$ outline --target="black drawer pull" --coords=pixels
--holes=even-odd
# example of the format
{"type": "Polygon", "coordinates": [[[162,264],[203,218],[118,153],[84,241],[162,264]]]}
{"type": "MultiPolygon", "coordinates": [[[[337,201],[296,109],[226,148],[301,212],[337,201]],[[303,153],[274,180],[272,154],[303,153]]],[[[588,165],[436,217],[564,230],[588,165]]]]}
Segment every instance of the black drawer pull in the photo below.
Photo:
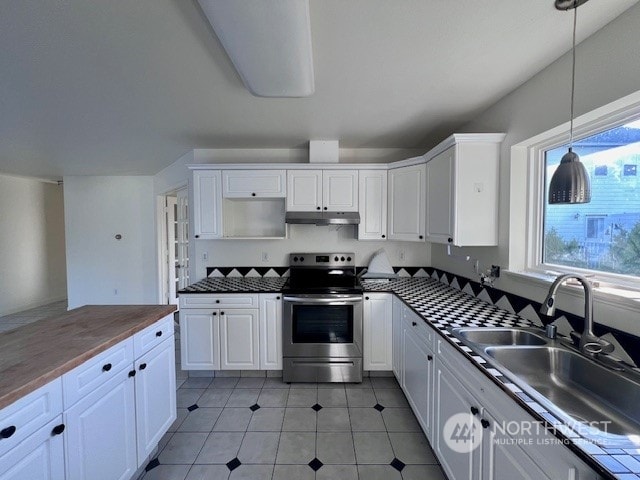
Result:
{"type": "Polygon", "coordinates": [[[280,300],[281,298],[282,297],[278,296],[277,295],[276,300],[280,300]]]}
{"type": "Polygon", "coordinates": [[[220,303],[220,300],[215,300],[215,303],[218,304],[220,303]]]}
{"type": "Polygon", "coordinates": [[[157,333],[156,331],[156,337],[161,337],[162,335],[162,331],[158,331],[157,333]]]}
{"type": "Polygon", "coordinates": [[[367,296],[366,295],[365,300],[369,300],[369,297],[367,296]]]}
{"type": "Polygon", "coordinates": [[[224,315],[226,314],[222,311],[221,310],[220,315],[224,315]]]}
{"type": "Polygon", "coordinates": [[[423,239],[423,235],[419,235],[419,239],[423,239]]]}
{"type": "Polygon", "coordinates": [[[255,197],[256,195],[256,193],[251,193],[251,196],[255,197]]]}
{"type": "Polygon", "coordinates": [[[413,325],[414,327],[418,325],[417,324],[414,320],[412,323],[412,327],[413,325]]]}
{"type": "Polygon", "coordinates": [[[386,235],[385,235],[380,236],[384,239],[385,237],[386,239],[386,235]]]}
{"type": "Polygon", "coordinates": [[[110,363],[106,363],[102,368],[103,371],[107,372],[111,370],[112,366],[112,364],[110,363]]]}
{"type": "Polygon", "coordinates": [[[211,314],[214,316],[217,316],[217,311],[215,311],[211,314]]]}
{"type": "Polygon", "coordinates": [[[427,355],[427,359],[428,361],[432,361],[433,360],[433,356],[431,355],[427,355]]]}
{"type": "Polygon", "coordinates": [[[479,409],[477,407],[473,406],[472,406],[470,410],[473,416],[477,415],[479,413],[479,409]]]}
{"type": "Polygon", "coordinates": [[[145,363],[141,363],[143,364],[140,364],[139,368],[140,370],[144,370],[147,366],[147,364],[145,363]]]}
{"type": "Polygon", "coordinates": [[[483,418],[482,420],[481,418],[481,424],[484,429],[488,428],[490,426],[490,422],[487,420],[483,418]]]}
{"type": "Polygon", "coordinates": [[[59,435],[63,433],[65,429],[65,425],[63,424],[62,424],[55,426],[52,430],[52,435],[59,435]]]}
{"type": "Polygon", "coordinates": [[[136,375],[136,371],[135,370],[131,370],[128,374],[128,377],[134,377],[136,375]]]}
{"type": "Polygon", "coordinates": [[[0,431],[0,438],[6,439],[11,437],[15,432],[16,431],[16,427],[14,426],[10,426],[5,428],[0,431]]]}

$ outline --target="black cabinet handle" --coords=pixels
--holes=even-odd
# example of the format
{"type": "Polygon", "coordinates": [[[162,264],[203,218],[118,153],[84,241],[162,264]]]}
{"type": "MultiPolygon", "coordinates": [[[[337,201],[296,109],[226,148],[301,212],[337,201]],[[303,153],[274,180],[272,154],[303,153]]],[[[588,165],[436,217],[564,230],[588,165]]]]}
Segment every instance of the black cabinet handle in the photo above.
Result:
{"type": "Polygon", "coordinates": [[[416,322],[412,322],[412,326],[415,326],[413,327],[417,326],[417,323],[416,322]]]}
{"type": "Polygon", "coordinates": [[[156,337],[161,337],[162,335],[162,331],[158,331],[157,333],[156,331],[156,337]]]}
{"type": "Polygon", "coordinates": [[[218,304],[220,303],[220,300],[215,300],[215,303],[218,304]]]}
{"type": "Polygon", "coordinates": [[[280,296],[278,296],[277,295],[276,300],[280,300],[280,296]]]}
{"type": "Polygon", "coordinates": [[[63,433],[65,429],[65,425],[63,424],[62,424],[55,426],[52,430],[52,435],[59,435],[63,433]]]}
{"type": "Polygon", "coordinates": [[[10,426],[5,428],[0,431],[0,438],[5,439],[9,438],[14,434],[16,430],[16,426],[10,426]]]}
{"type": "Polygon", "coordinates": [[[481,424],[484,429],[488,428],[490,426],[490,422],[487,420],[483,418],[482,420],[481,418],[481,424]]]}
{"type": "Polygon", "coordinates": [[[474,416],[478,414],[479,413],[479,409],[477,407],[473,406],[470,409],[471,412],[474,416]]]}
{"type": "Polygon", "coordinates": [[[385,235],[380,236],[384,239],[385,237],[386,239],[386,235],[385,235]]]}
{"type": "Polygon", "coordinates": [[[448,243],[452,243],[453,241],[453,240],[450,236],[447,240],[448,243]]]}
{"type": "Polygon", "coordinates": [[[367,296],[366,295],[365,300],[369,300],[369,297],[367,296]]]}
{"type": "Polygon", "coordinates": [[[129,377],[134,377],[136,375],[136,371],[135,370],[131,370],[128,374],[129,377]]]}
{"type": "Polygon", "coordinates": [[[419,239],[423,239],[423,235],[419,235],[419,239]]]}
{"type": "Polygon", "coordinates": [[[428,361],[432,361],[433,360],[433,356],[431,355],[427,355],[427,359],[428,361]]]}
{"type": "Polygon", "coordinates": [[[143,364],[140,364],[139,368],[140,370],[144,370],[147,366],[147,364],[145,363],[141,363],[143,364]]]}
{"type": "Polygon", "coordinates": [[[226,314],[222,311],[221,313],[220,311],[220,315],[224,315],[226,314]]]}
{"type": "Polygon", "coordinates": [[[251,193],[251,196],[255,197],[256,195],[256,193],[251,193]]]}
{"type": "Polygon", "coordinates": [[[319,207],[316,207],[317,210],[321,210],[321,207],[317,206],[319,207]]]}
{"type": "Polygon", "coordinates": [[[195,235],[195,238],[199,238],[201,236],[199,235],[195,235]]]}
{"type": "Polygon", "coordinates": [[[211,314],[214,316],[217,316],[217,311],[215,311],[211,314]]]}
{"type": "Polygon", "coordinates": [[[102,370],[105,372],[111,371],[112,365],[111,363],[106,363],[108,364],[103,365],[102,370]]]}

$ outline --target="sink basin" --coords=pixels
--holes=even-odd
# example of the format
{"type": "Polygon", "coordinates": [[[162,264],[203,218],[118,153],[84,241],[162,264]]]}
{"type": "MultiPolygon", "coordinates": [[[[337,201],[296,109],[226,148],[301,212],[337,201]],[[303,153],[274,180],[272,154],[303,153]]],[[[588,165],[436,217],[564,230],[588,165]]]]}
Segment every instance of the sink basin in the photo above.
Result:
{"type": "Polygon", "coordinates": [[[604,446],[632,446],[637,448],[640,443],[640,383],[629,376],[609,369],[576,352],[563,347],[550,345],[543,347],[516,347],[494,346],[484,348],[485,357],[503,367],[507,376],[554,414],[573,427],[583,437],[602,442],[604,446]]]}
{"type": "Polygon", "coordinates": [[[547,339],[541,334],[524,329],[516,328],[491,328],[479,327],[477,328],[466,327],[462,328],[453,328],[452,333],[459,338],[464,341],[479,345],[535,345],[539,346],[547,344],[547,339]]]}

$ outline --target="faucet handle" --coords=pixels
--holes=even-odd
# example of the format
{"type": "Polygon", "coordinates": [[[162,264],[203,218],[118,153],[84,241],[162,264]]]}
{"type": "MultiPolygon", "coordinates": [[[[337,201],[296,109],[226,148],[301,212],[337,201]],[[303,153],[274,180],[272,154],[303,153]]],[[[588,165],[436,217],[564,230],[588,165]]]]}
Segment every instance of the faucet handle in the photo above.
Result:
{"type": "Polygon", "coordinates": [[[557,326],[551,323],[546,325],[545,329],[545,333],[548,338],[553,340],[557,338],[557,326]]]}

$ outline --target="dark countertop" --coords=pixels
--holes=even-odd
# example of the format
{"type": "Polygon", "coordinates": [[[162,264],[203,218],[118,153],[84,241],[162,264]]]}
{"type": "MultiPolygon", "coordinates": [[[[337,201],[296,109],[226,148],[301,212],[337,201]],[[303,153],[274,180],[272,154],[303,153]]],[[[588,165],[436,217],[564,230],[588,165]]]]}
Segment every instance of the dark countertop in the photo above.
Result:
{"type": "MultiPolygon", "coordinates": [[[[621,463],[627,457],[632,459],[624,465],[640,464],[640,450],[605,449],[585,441],[574,442],[576,436],[572,433],[565,434],[569,429],[561,420],[557,419],[541,405],[529,397],[519,388],[450,334],[449,329],[453,327],[536,327],[532,322],[517,315],[428,277],[402,277],[386,281],[370,280],[361,281],[365,292],[394,293],[409,307],[417,313],[445,339],[459,350],[470,362],[521,406],[535,419],[547,425],[550,432],[564,441],[567,446],[603,477],[613,480],[617,478],[612,470],[629,473],[631,479],[635,473],[640,480],[640,469],[632,471],[621,463]]],[[[266,278],[262,277],[251,278],[208,278],[188,287],[179,293],[256,293],[279,292],[286,281],[285,277],[266,278]]]]}

